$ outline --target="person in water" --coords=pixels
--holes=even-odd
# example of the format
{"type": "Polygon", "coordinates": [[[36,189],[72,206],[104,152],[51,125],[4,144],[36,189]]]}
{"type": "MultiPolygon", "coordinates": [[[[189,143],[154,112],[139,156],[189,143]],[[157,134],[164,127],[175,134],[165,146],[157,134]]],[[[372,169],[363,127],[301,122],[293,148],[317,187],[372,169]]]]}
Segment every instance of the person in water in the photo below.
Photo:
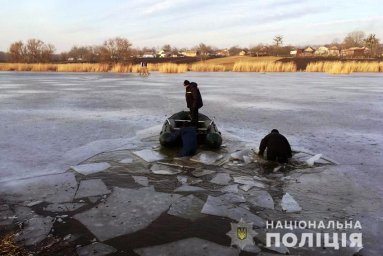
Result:
{"type": "Polygon", "coordinates": [[[286,163],[288,162],[288,158],[292,158],[292,154],[291,147],[286,137],[279,133],[278,129],[273,129],[270,133],[263,138],[261,142],[259,147],[259,151],[258,155],[263,156],[266,149],[267,149],[267,160],[274,161],[276,161],[280,163],[286,163]]]}
{"type": "Polygon", "coordinates": [[[197,131],[195,127],[191,126],[189,122],[184,122],[182,127],[180,129],[178,135],[180,136],[182,143],[182,147],[181,151],[179,155],[182,157],[187,156],[192,156],[196,153],[198,146],[198,140],[197,131]]]}
{"type": "Polygon", "coordinates": [[[191,125],[197,128],[198,128],[198,111],[203,105],[202,97],[201,96],[197,83],[193,82],[188,82],[190,81],[186,80],[185,79],[184,84],[186,90],[185,95],[187,106],[189,108],[190,112],[191,121],[191,125]]]}

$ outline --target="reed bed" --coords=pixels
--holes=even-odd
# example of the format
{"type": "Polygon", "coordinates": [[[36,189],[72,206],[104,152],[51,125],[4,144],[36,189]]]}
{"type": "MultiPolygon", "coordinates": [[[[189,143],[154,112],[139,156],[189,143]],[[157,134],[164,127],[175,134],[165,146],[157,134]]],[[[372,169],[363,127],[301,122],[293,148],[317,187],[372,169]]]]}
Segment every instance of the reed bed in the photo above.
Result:
{"type": "Polygon", "coordinates": [[[132,72],[132,65],[116,64],[111,67],[110,72],[117,73],[127,73],[132,72]]]}
{"type": "Polygon", "coordinates": [[[96,64],[84,63],[80,63],[78,64],[58,64],[57,67],[57,71],[60,72],[107,72],[111,69],[110,68],[108,64],[96,64]]]}
{"type": "Polygon", "coordinates": [[[383,62],[369,62],[351,61],[343,62],[338,61],[334,62],[319,62],[309,63],[306,68],[305,72],[324,72],[332,74],[350,74],[354,72],[383,72],[383,62]]]}
{"type": "Polygon", "coordinates": [[[180,73],[187,72],[188,70],[188,65],[186,64],[180,64],[166,63],[162,63],[164,64],[160,64],[158,68],[158,71],[164,73],[180,73]]]}
{"type": "Polygon", "coordinates": [[[296,64],[292,62],[283,63],[281,62],[277,62],[264,61],[260,62],[238,62],[234,64],[232,72],[296,72],[297,70],[296,64]]]}
{"type": "Polygon", "coordinates": [[[222,72],[226,71],[226,69],[224,65],[211,64],[205,63],[195,63],[197,64],[192,64],[190,68],[190,71],[199,72],[222,72]]]}

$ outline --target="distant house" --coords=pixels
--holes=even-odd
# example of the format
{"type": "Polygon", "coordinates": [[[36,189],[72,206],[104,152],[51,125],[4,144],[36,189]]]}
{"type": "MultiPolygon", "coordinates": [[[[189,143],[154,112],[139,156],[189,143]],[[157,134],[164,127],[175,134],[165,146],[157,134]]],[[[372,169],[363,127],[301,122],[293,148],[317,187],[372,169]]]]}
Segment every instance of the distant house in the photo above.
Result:
{"type": "Polygon", "coordinates": [[[290,53],[291,56],[296,56],[294,57],[299,56],[301,56],[303,54],[303,50],[305,49],[294,49],[296,50],[291,50],[290,53]]]}
{"type": "Polygon", "coordinates": [[[182,52],[183,55],[187,57],[195,57],[199,54],[198,51],[192,50],[189,50],[182,52]]]}
{"type": "Polygon", "coordinates": [[[331,46],[329,49],[329,56],[339,56],[340,54],[340,52],[337,46],[331,46]]]}
{"type": "Polygon", "coordinates": [[[302,55],[303,56],[313,56],[315,51],[315,49],[311,47],[308,47],[304,49],[302,55]]]}
{"type": "Polygon", "coordinates": [[[247,55],[247,51],[245,50],[243,50],[239,52],[239,56],[243,56],[247,55]]]}
{"type": "Polygon", "coordinates": [[[350,48],[341,50],[341,56],[348,57],[364,57],[368,55],[370,51],[370,49],[366,47],[352,47],[350,48]]]}
{"type": "Polygon", "coordinates": [[[142,57],[145,58],[155,58],[156,56],[151,52],[147,52],[143,54],[142,57]]]}
{"type": "Polygon", "coordinates": [[[164,58],[172,56],[170,55],[172,54],[168,52],[162,49],[163,50],[160,50],[157,54],[160,58],[164,58]]]}
{"type": "Polygon", "coordinates": [[[315,50],[314,55],[319,56],[328,56],[329,54],[329,48],[325,47],[326,46],[323,46],[319,47],[319,48],[315,50]]]}
{"type": "Polygon", "coordinates": [[[228,49],[224,49],[222,50],[218,50],[215,54],[216,56],[225,57],[230,55],[228,49]]]}

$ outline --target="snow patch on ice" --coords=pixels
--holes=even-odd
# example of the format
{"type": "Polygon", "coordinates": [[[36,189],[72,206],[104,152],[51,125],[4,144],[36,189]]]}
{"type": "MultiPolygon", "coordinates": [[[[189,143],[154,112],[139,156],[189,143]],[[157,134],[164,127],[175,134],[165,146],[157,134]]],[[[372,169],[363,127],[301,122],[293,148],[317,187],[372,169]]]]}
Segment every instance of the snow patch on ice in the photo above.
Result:
{"type": "Polygon", "coordinates": [[[282,210],[285,211],[289,213],[296,212],[300,212],[302,209],[292,196],[288,193],[286,193],[283,197],[281,203],[282,210]]]}
{"type": "Polygon", "coordinates": [[[94,179],[90,180],[84,180],[80,182],[79,188],[75,196],[75,199],[93,196],[108,194],[111,192],[106,186],[102,180],[100,179],[94,179]]]}
{"type": "Polygon", "coordinates": [[[87,175],[99,172],[101,172],[111,167],[110,163],[102,162],[101,163],[97,163],[83,164],[75,166],[70,167],[77,172],[84,175],[87,175]]]}
{"type": "Polygon", "coordinates": [[[145,150],[135,151],[133,153],[147,162],[152,162],[164,159],[167,157],[158,152],[154,151],[150,149],[143,149],[145,150]]]}

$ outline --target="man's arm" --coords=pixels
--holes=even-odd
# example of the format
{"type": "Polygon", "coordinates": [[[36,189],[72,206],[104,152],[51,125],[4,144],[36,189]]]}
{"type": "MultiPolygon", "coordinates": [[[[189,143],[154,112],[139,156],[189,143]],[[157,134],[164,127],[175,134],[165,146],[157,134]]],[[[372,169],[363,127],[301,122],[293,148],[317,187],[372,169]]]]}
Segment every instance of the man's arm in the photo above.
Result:
{"type": "Polygon", "coordinates": [[[270,137],[266,136],[261,140],[261,142],[259,148],[258,156],[259,155],[263,155],[264,152],[266,148],[268,139],[270,137]]]}

